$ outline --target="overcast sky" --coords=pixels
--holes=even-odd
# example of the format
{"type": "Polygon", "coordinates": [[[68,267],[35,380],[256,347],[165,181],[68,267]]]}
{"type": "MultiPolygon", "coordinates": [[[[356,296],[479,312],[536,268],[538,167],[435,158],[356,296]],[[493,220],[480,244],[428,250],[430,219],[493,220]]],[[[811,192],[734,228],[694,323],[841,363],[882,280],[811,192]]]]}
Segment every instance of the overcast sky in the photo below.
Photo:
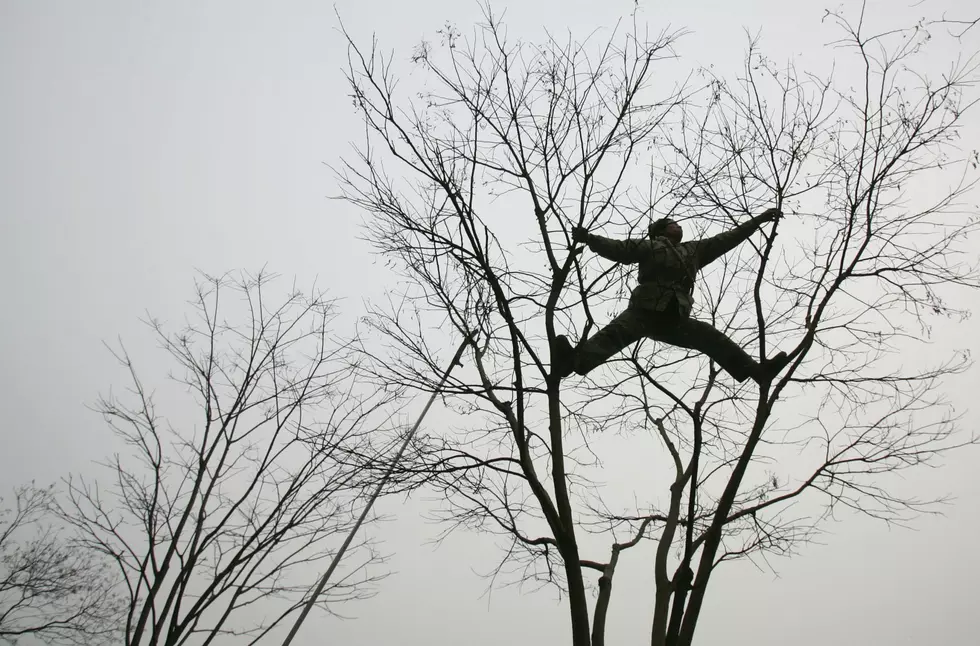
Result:
{"type": "MultiPolygon", "coordinates": [[[[70,472],[89,472],[110,446],[107,431],[86,405],[123,377],[101,343],[121,337],[152,370],[152,345],[137,319],[147,311],[168,321],[183,318],[197,269],[213,273],[264,267],[307,284],[316,281],[349,300],[348,313],[357,314],[362,296],[379,295],[390,277],[355,238],[359,216],[350,206],[326,199],[337,191],[328,165],[345,153],[360,127],[342,77],[345,48],[331,2],[180,1],[176,2],[0,0],[0,275],[5,277],[0,293],[0,420],[0,492],[25,481],[51,482],[70,472]]],[[[746,564],[724,567],[714,579],[698,634],[700,644],[759,645],[975,644],[980,510],[979,453],[968,450],[949,460],[942,470],[915,474],[926,489],[956,493],[944,517],[922,518],[913,530],[892,529],[857,518],[829,526],[826,537],[791,560],[775,561],[779,577],[746,564]]],[[[349,621],[312,617],[297,644],[567,644],[568,612],[549,590],[529,595],[508,587],[481,598],[486,582],[472,572],[488,570],[497,552],[489,538],[459,533],[437,550],[424,543],[437,532],[402,507],[387,505],[397,518],[379,529],[396,574],[384,582],[378,598],[344,609],[349,621]]],[[[738,61],[744,51],[745,31],[762,32],[765,49],[775,58],[818,53],[831,34],[820,25],[823,4],[766,0],[689,0],[685,2],[643,2],[643,15],[656,29],[669,25],[690,30],[678,50],[693,65],[738,61]]],[[[376,33],[383,47],[404,58],[447,20],[467,27],[479,17],[477,3],[442,0],[341,0],[335,7],[357,39],[376,33]]],[[[546,29],[583,35],[630,12],[633,0],[503,0],[509,25],[522,36],[540,37],[546,29]]],[[[641,553],[633,562],[642,570],[618,580],[610,612],[610,644],[638,644],[648,640],[651,582],[641,553]]],[[[872,2],[868,15],[910,19],[946,10],[964,15],[978,11],[974,1],[936,3],[872,2]]],[[[975,428],[980,414],[970,408],[979,372],[947,385],[967,427],[975,428]]],[[[978,340],[962,333],[976,323],[959,328],[957,344],[980,356],[978,340]]],[[[980,140],[975,113],[970,131],[980,140]]]]}

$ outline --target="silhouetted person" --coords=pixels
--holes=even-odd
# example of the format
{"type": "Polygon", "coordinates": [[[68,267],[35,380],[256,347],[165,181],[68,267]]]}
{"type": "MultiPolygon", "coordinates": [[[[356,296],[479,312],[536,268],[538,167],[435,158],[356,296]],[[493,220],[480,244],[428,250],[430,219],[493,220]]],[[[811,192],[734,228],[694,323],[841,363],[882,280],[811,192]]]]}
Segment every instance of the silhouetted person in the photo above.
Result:
{"type": "Polygon", "coordinates": [[[723,333],[707,323],[690,318],[696,276],[701,269],[741,244],[764,223],[782,216],[777,209],[771,208],[740,226],[712,237],[682,243],[683,231],[679,224],[668,218],[663,218],[649,225],[649,239],[614,240],[595,235],[580,227],[572,229],[573,242],[586,244],[594,252],[607,259],[624,264],[639,264],[638,284],[633,291],[627,308],[596,334],[573,349],[565,335],[558,336],[552,352],[553,371],[561,379],[573,372],[585,375],[628,346],[644,337],[705,353],[740,383],[750,377],[758,382],[769,382],[788,364],[789,358],[783,351],[760,364],[723,333]]]}

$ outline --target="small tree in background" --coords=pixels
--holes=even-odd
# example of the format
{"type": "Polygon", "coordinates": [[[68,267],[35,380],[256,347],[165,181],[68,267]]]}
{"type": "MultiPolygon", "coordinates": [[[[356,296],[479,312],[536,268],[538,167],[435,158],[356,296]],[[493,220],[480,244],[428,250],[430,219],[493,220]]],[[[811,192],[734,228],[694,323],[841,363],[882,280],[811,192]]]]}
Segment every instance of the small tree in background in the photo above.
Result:
{"type": "Polygon", "coordinates": [[[53,488],[36,488],[33,484],[14,489],[12,497],[0,498],[0,642],[16,644],[22,637],[53,645],[102,644],[109,640],[120,616],[121,600],[113,590],[115,581],[108,564],[96,554],[79,549],[61,530],[62,526],[57,517],[53,488]]]}
{"type": "MultiPolygon", "coordinates": [[[[367,434],[388,424],[399,392],[389,388],[365,389],[359,384],[346,341],[330,334],[336,307],[319,293],[307,295],[295,290],[282,302],[271,297],[268,274],[238,278],[208,278],[198,286],[194,317],[183,330],[171,334],[157,321],[149,322],[173,364],[172,376],[191,404],[163,414],[127,351],[116,353],[131,378],[128,395],[103,397],[97,408],[130,451],[105,463],[110,479],[69,478],[62,515],[77,531],[82,546],[113,562],[126,603],[119,631],[124,644],[257,644],[298,608],[353,524],[361,505],[353,471],[336,463],[339,449],[356,450],[367,434]]],[[[381,559],[368,540],[360,537],[348,554],[345,564],[317,602],[320,609],[337,613],[339,604],[372,596],[381,559]]]]}

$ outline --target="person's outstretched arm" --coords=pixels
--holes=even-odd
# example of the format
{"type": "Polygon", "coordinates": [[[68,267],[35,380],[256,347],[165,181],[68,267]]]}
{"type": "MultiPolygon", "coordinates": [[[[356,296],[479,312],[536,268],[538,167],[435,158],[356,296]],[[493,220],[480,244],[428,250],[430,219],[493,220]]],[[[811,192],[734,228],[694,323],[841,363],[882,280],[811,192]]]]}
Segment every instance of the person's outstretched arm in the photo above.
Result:
{"type": "Polygon", "coordinates": [[[639,262],[645,254],[650,253],[650,241],[646,239],[615,240],[592,234],[582,227],[576,227],[571,231],[574,242],[584,243],[594,252],[607,259],[624,264],[631,264],[639,262]]]}
{"type": "Polygon", "coordinates": [[[771,208],[748,221],[730,230],[714,236],[697,241],[696,245],[698,262],[700,267],[704,267],[733,249],[743,242],[763,224],[781,216],[780,210],[771,208]]]}

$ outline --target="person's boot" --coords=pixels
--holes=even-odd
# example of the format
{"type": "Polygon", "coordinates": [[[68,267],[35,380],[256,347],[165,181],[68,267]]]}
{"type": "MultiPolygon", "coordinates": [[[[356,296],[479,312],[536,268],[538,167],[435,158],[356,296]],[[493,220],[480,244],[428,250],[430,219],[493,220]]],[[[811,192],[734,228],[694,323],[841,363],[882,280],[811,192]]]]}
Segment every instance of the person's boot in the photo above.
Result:
{"type": "Polygon", "coordinates": [[[551,350],[552,371],[554,375],[561,379],[565,378],[573,372],[575,364],[575,351],[565,335],[557,335],[551,350]]]}
{"type": "Polygon", "coordinates": [[[787,366],[790,361],[790,357],[784,352],[779,352],[770,358],[764,360],[760,365],[754,379],[758,383],[771,383],[779,373],[787,366]]]}

